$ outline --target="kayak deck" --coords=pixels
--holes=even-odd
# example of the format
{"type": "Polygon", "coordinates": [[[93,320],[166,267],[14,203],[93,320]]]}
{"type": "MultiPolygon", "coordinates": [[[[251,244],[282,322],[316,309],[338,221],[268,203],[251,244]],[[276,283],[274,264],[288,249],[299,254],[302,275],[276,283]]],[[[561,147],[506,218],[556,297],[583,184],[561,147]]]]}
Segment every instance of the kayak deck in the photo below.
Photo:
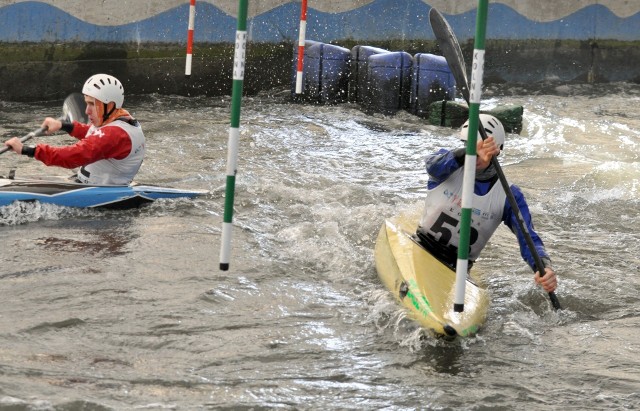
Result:
{"type": "Polygon", "coordinates": [[[385,221],[381,228],[376,242],[375,253],[376,268],[379,276],[385,285],[399,302],[408,309],[411,317],[423,327],[443,336],[452,337],[457,335],[468,336],[475,334],[485,321],[489,303],[488,292],[468,279],[466,283],[464,306],[464,312],[454,312],[454,304],[456,273],[433,256],[414,240],[412,236],[416,229],[420,210],[409,212],[385,221]]]}
{"type": "Polygon", "coordinates": [[[0,206],[9,205],[16,201],[38,202],[70,207],[95,208],[113,208],[120,209],[135,208],[139,206],[159,199],[192,198],[208,194],[207,190],[187,190],[149,185],[142,185],[135,183],[126,186],[104,185],[88,185],[74,182],[64,177],[49,177],[40,179],[16,179],[0,178],[0,206]]]}

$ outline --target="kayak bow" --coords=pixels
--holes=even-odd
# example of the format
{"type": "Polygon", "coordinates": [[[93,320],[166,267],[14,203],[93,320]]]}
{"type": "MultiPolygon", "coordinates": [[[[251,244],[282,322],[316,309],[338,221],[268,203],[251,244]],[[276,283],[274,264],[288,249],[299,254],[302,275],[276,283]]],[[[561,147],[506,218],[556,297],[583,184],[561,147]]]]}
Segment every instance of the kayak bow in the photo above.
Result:
{"type": "Polygon", "coordinates": [[[376,242],[375,253],[376,267],[380,278],[396,299],[406,307],[412,319],[416,320],[421,326],[445,337],[468,336],[475,334],[485,321],[489,303],[488,292],[474,283],[471,278],[467,279],[464,312],[454,312],[453,307],[455,289],[456,273],[425,250],[413,237],[416,229],[420,211],[417,206],[416,209],[385,221],[381,228],[376,242]]]}

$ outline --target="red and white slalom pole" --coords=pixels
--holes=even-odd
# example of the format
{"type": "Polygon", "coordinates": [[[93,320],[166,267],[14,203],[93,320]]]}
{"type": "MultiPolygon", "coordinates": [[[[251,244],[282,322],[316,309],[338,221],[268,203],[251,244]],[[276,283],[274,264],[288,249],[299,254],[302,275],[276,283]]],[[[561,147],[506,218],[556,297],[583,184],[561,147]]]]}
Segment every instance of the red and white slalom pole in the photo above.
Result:
{"type": "Polygon", "coordinates": [[[186,57],[185,76],[188,77],[191,75],[192,58],[193,44],[194,31],[195,11],[196,0],[190,0],[189,20],[188,25],[188,29],[187,48],[186,57]]]}
{"type": "Polygon", "coordinates": [[[304,52],[306,32],[307,4],[307,0],[302,0],[301,9],[300,25],[298,47],[297,75],[296,80],[296,94],[302,94],[304,58],[304,52]]]}

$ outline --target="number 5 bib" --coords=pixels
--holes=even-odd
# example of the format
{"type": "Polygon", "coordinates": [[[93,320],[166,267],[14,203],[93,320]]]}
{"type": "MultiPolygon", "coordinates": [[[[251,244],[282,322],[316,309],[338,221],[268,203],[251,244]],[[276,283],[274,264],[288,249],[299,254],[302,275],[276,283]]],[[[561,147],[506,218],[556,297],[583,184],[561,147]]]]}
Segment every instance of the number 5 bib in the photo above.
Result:
{"type": "MultiPolygon", "coordinates": [[[[460,227],[463,168],[459,168],[445,181],[433,189],[428,191],[423,214],[420,223],[419,230],[431,236],[445,246],[452,246],[458,249],[460,227]]],[[[473,199],[470,244],[469,259],[474,262],[490,238],[502,221],[502,217],[505,205],[506,195],[502,188],[499,184],[494,184],[488,193],[482,196],[474,194],[473,199]]]]}

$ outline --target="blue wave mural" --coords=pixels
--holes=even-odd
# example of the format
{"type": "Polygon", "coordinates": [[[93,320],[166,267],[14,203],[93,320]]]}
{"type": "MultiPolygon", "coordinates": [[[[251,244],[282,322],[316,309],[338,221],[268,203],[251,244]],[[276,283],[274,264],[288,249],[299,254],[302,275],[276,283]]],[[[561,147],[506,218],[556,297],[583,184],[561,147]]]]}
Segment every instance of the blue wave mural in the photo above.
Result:
{"type": "MultiPolygon", "coordinates": [[[[96,42],[94,41],[119,43],[126,42],[186,42],[189,8],[188,3],[139,22],[115,26],[103,26],[87,23],[57,8],[44,3],[34,2],[25,2],[0,8],[0,41],[9,42],[48,42],[63,41],[96,42]]],[[[196,41],[210,41],[215,42],[234,41],[236,21],[237,20],[205,2],[198,10],[197,17],[198,30],[194,32],[196,41]]]]}
{"type": "MultiPolygon", "coordinates": [[[[0,8],[0,42],[105,42],[124,43],[149,42],[182,43],[186,42],[189,7],[187,3],[139,22],[112,26],[103,26],[87,23],[58,8],[39,2],[22,2],[0,8]]],[[[430,6],[419,0],[377,0],[362,7],[343,13],[326,13],[310,8],[308,12],[307,38],[325,42],[347,39],[364,42],[393,39],[434,39],[428,20],[430,6]]],[[[559,20],[548,22],[537,22],[528,19],[509,7],[499,3],[491,3],[489,11],[487,39],[612,39],[628,41],[640,40],[640,13],[626,18],[619,18],[603,5],[591,5],[559,20]]],[[[248,20],[249,41],[264,42],[297,41],[300,3],[294,2],[284,4],[248,20]]],[[[195,23],[195,42],[234,42],[236,19],[211,4],[203,2],[198,4],[195,23]]],[[[473,37],[476,14],[473,10],[459,15],[445,15],[461,42],[473,37]]]]}

